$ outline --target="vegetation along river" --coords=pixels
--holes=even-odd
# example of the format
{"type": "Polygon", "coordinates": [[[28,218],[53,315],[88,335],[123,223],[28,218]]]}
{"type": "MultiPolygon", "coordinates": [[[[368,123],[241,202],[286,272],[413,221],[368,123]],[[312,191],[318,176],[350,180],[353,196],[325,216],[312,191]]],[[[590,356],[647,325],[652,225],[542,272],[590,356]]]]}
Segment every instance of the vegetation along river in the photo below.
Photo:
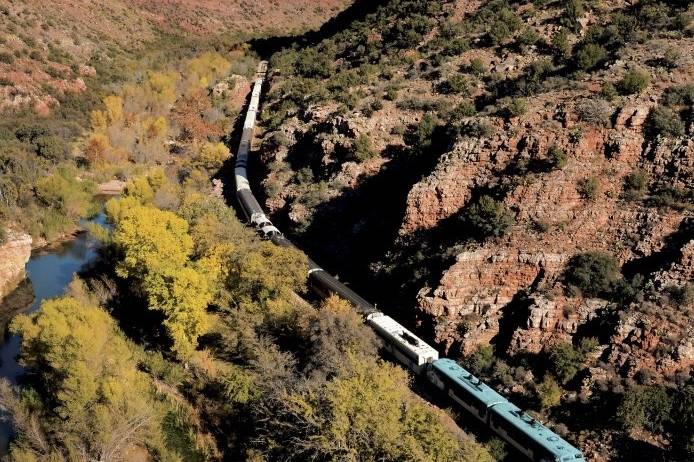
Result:
{"type": "MultiPolygon", "coordinates": [[[[21,312],[32,312],[39,309],[43,301],[63,294],[75,274],[97,259],[99,243],[86,232],[77,235],[74,239],[48,249],[41,249],[34,252],[26,266],[27,278],[17,289],[0,303],[0,326],[3,331],[0,346],[0,376],[14,384],[21,380],[22,368],[17,361],[20,348],[20,338],[7,332],[7,327],[13,316],[21,312]]],[[[0,427],[0,456],[6,453],[11,430],[7,422],[1,422],[0,427]]],[[[100,224],[104,224],[104,215],[99,215],[93,221],[100,224]]]]}

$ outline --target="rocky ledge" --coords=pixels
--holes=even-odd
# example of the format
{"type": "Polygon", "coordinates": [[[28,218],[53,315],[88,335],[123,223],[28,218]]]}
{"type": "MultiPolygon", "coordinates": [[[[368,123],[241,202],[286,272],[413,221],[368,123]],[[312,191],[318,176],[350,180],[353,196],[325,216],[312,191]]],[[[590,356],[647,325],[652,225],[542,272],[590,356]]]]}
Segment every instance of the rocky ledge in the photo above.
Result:
{"type": "Polygon", "coordinates": [[[6,239],[0,246],[0,300],[13,290],[25,278],[25,266],[31,256],[32,242],[32,237],[26,234],[8,231],[6,239]]]}

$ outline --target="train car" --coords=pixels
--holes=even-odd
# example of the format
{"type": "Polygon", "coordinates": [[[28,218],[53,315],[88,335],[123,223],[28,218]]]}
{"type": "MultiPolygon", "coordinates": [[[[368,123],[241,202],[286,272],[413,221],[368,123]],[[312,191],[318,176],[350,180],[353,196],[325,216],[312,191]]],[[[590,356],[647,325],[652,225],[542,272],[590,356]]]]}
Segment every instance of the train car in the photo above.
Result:
{"type": "Polygon", "coordinates": [[[581,452],[563,439],[509,401],[492,406],[490,413],[490,428],[532,460],[539,462],[572,462],[585,461],[581,452]]]}
{"type": "Polygon", "coordinates": [[[384,349],[389,352],[392,356],[408,368],[419,375],[427,365],[438,359],[438,352],[400,324],[390,317],[380,312],[370,314],[366,317],[366,321],[384,341],[384,349]]]}
{"type": "Polygon", "coordinates": [[[505,398],[472,374],[450,359],[444,358],[433,362],[427,373],[428,379],[438,388],[443,391],[455,402],[468,411],[485,424],[489,424],[490,408],[495,405],[506,402],[505,398]]]}

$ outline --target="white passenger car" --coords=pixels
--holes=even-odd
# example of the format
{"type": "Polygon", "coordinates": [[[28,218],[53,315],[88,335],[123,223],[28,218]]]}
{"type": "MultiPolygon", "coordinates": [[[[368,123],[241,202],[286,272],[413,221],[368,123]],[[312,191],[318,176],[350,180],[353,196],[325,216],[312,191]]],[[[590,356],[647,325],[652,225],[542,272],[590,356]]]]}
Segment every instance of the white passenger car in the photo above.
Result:
{"type": "Polygon", "coordinates": [[[432,347],[423,341],[410,331],[390,317],[380,312],[376,312],[367,316],[367,322],[384,341],[384,348],[400,362],[419,375],[425,365],[438,359],[438,352],[432,347]]]}

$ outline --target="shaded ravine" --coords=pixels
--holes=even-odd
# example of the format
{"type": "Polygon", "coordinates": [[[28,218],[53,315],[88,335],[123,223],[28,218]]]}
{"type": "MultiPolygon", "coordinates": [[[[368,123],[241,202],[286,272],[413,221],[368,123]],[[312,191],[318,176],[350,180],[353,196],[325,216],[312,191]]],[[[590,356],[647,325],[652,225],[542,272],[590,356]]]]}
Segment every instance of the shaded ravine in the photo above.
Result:
{"type": "MultiPolygon", "coordinates": [[[[20,338],[7,332],[7,327],[14,316],[20,313],[30,313],[39,309],[43,301],[63,294],[75,274],[85,269],[97,259],[99,244],[87,232],[78,234],[74,239],[49,249],[42,249],[34,252],[26,266],[27,278],[15,291],[7,296],[0,304],[0,324],[3,330],[3,335],[0,345],[0,376],[14,384],[21,380],[23,369],[17,361],[20,350],[20,338]]],[[[0,456],[6,454],[12,433],[10,425],[5,422],[0,422],[0,456]]],[[[104,215],[99,215],[92,222],[103,224],[105,219],[104,215]]]]}

